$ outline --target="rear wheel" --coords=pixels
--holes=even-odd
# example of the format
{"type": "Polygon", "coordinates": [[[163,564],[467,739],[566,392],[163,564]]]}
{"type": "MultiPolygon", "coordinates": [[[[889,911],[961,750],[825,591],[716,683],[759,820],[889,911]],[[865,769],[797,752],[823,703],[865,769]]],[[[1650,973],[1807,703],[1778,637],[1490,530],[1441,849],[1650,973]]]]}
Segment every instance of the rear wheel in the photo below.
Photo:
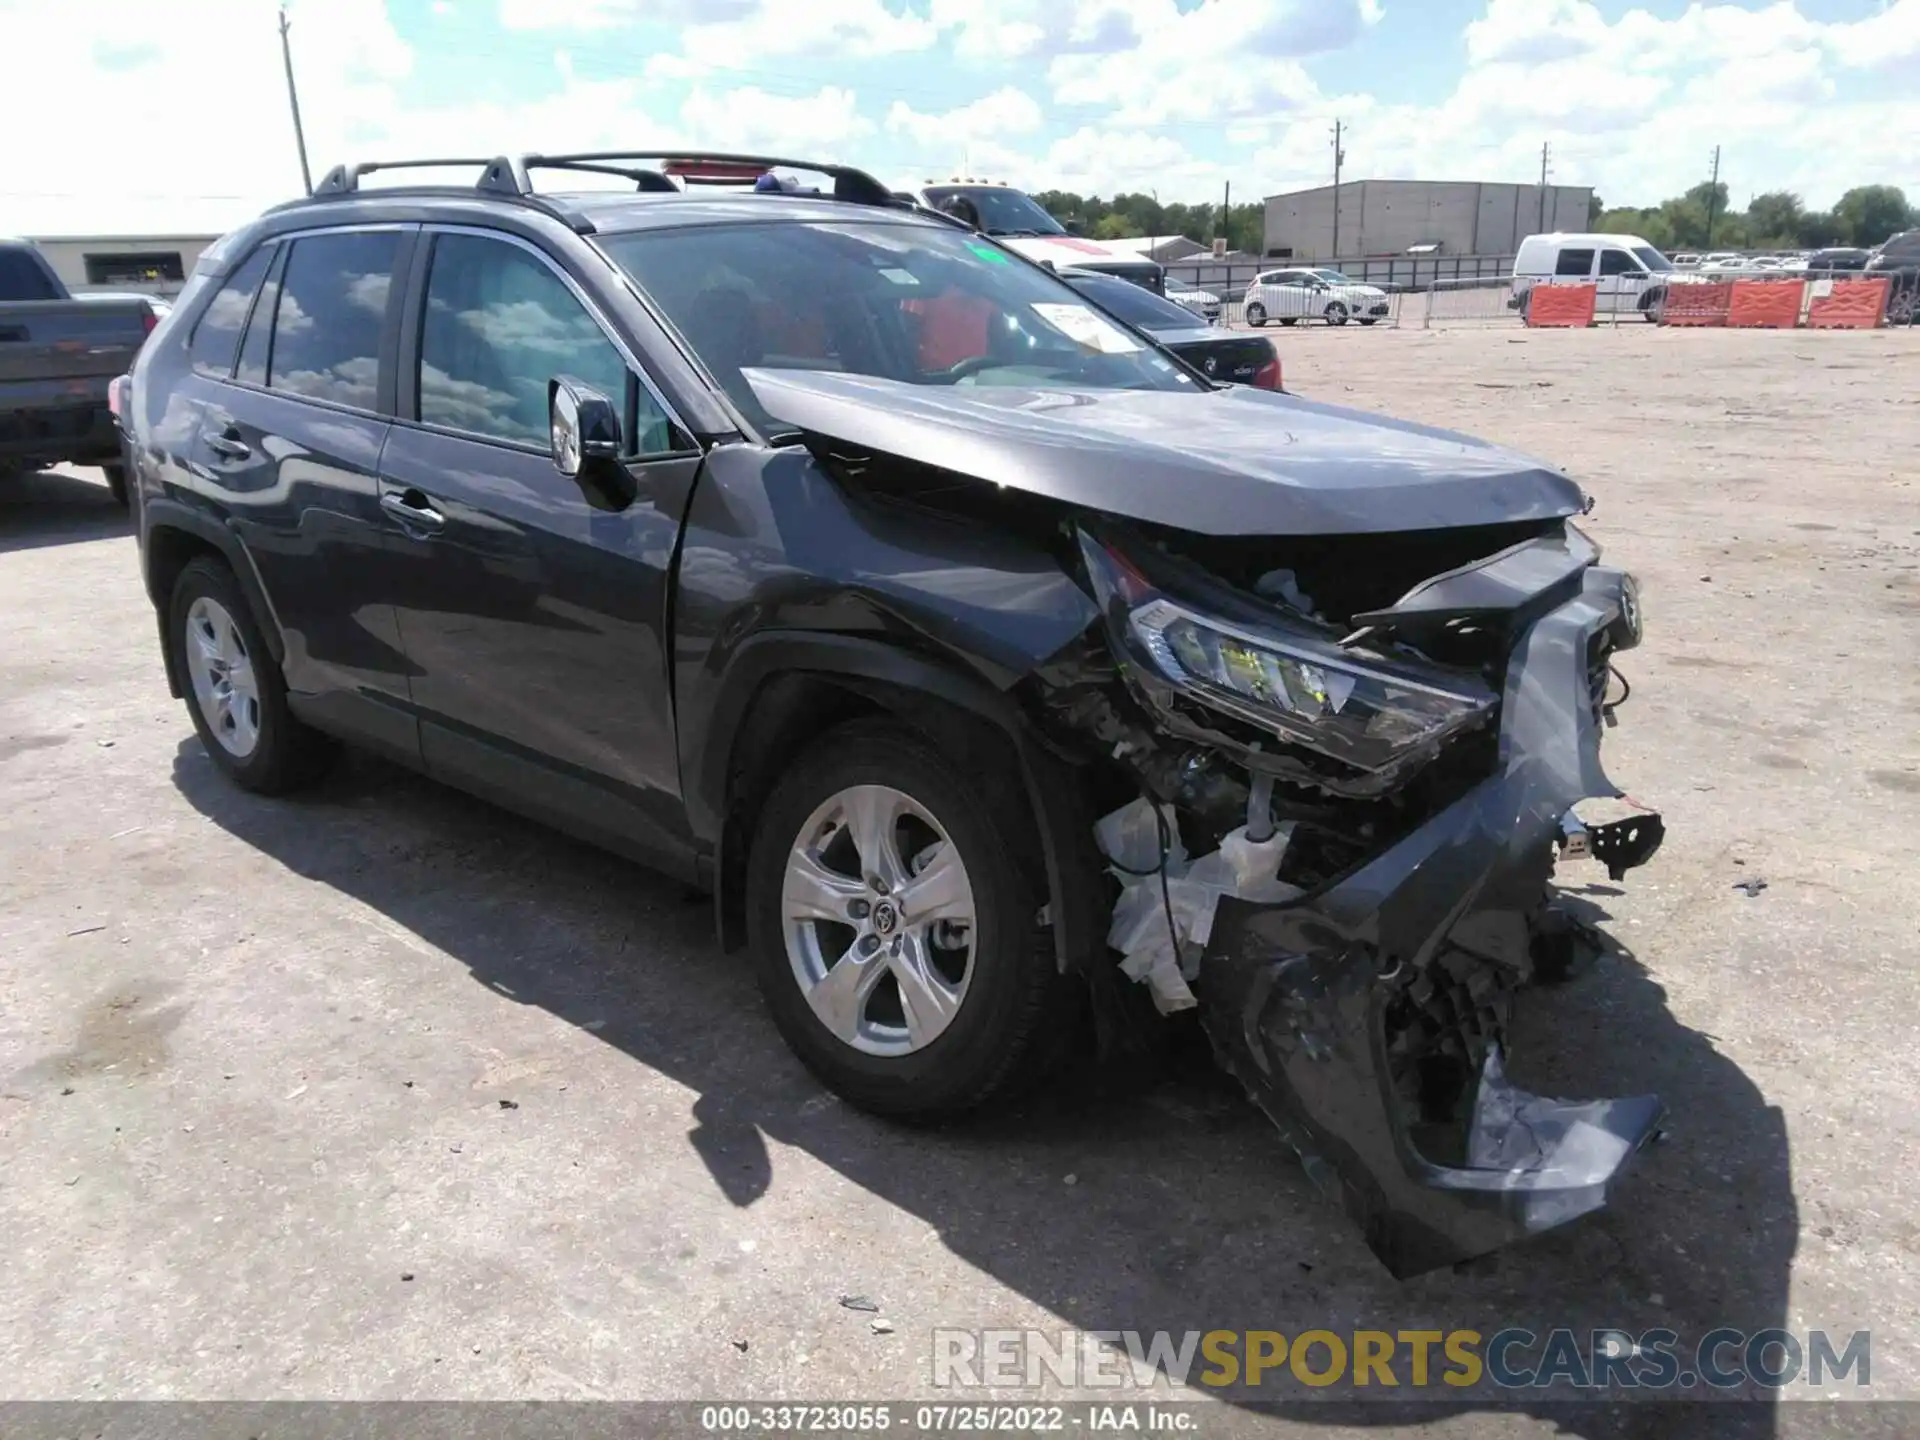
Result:
{"type": "MultiPolygon", "coordinates": [[[[1263,305],[1258,302],[1248,303],[1245,309],[1245,318],[1248,324],[1255,328],[1260,328],[1265,325],[1267,318],[1267,313],[1263,305]]],[[[1283,320],[1282,323],[1292,323],[1283,320]]]]}
{"type": "Polygon", "coordinates": [[[1032,816],[960,771],[920,737],[891,723],[862,721],[832,732],[797,759],[766,800],[747,872],[748,934],[762,994],[783,1037],[822,1082],[856,1106],[899,1118],[936,1120],[1007,1096],[1036,1075],[1053,1052],[1070,997],[1038,913],[1045,896],[1033,882],[1032,816]]]}
{"type": "Polygon", "coordinates": [[[169,612],[171,640],[180,665],[188,709],[210,759],[245,789],[268,794],[283,793],[318,777],[332,756],[333,743],[295,718],[288,707],[286,685],[231,571],[220,561],[202,557],[186,565],[175,584],[169,612]]]}
{"type": "Polygon", "coordinates": [[[1347,306],[1338,301],[1330,303],[1324,312],[1325,319],[1329,325],[1342,326],[1348,322],[1349,312],[1347,306]]]}

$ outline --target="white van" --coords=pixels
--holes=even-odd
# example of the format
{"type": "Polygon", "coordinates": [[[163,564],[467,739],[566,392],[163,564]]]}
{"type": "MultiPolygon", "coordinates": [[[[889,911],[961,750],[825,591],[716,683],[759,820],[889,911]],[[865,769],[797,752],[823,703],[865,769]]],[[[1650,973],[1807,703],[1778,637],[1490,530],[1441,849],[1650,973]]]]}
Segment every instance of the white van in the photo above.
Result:
{"type": "Polygon", "coordinates": [[[1674,266],[1658,249],[1640,237],[1622,234],[1556,233],[1527,236],[1521,243],[1514,263],[1512,306],[1526,313],[1527,293],[1536,283],[1594,283],[1596,287],[1596,314],[1641,312],[1649,321],[1656,320],[1674,266]]]}

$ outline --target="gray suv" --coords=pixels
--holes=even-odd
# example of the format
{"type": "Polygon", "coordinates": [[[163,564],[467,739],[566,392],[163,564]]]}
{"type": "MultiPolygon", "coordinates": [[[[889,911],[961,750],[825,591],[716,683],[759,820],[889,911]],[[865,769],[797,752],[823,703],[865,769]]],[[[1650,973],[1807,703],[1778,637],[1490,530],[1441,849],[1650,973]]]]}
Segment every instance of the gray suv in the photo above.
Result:
{"type": "Polygon", "coordinates": [[[828,1087],[876,1113],[926,1120],[1003,1102],[1065,1059],[1083,1024],[1106,1036],[1196,1010],[1222,1061],[1305,1154],[1398,1274],[1448,1263],[1591,1210],[1660,1114],[1653,1097],[1578,1105],[1523,1095],[1503,1078],[1506,1002],[1519,985],[1563,973],[1590,939],[1553,901],[1554,864],[1587,850],[1621,874],[1659,843],[1657,816],[1583,829],[1575,803],[1617,793],[1599,758],[1615,658],[1640,638],[1634,587],[1575,526],[1587,497],[1557,470],[1467,437],[1207,377],[1036,263],[844,166],[760,158],[597,153],[473,159],[472,184],[364,187],[377,165],[346,168],[214,245],[137,361],[121,398],[143,566],[166,676],[214,761],[241,787],[281,793],[316,777],[339,742],[365,747],[710,890],[721,941],[747,947],[779,1030],[828,1087]],[[532,178],[586,175],[618,191],[548,191],[532,178]],[[821,189],[746,182],[791,168],[819,174],[821,189]]]}

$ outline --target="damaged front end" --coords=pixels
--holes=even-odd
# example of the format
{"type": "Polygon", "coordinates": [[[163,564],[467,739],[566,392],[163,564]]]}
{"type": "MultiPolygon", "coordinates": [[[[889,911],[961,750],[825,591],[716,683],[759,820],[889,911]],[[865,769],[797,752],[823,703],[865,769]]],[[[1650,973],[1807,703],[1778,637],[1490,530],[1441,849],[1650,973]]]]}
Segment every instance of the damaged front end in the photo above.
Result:
{"type": "Polygon", "coordinates": [[[1289,542],[1212,541],[1149,527],[1080,528],[1078,548],[1106,627],[1035,676],[1033,702],[1055,738],[1140,792],[1107,816],[1097,837],[1120,887],[1109,939],[1164,1012],[1196,1005],[1217,1055],[1300,1153],[1314,1179],[1341,1200],[1387,1268],[1402,1277],[1472,1257],[1601,1207],[1614,1174],[1654,1132],[1663,1110],[1654,1096],[1579,1103],[1530,1096],[1506,1080],[1504,1046],[1510,996],[1529,980],[1563,975],[1581,935],[1548,889],[1557,859],[1590,852],[1617,875],[1651,857],[1663,833],[1654,814],[1588,829],[1573,814],[1583,800],[1621,797],[1599,760],[1614,654],[1639,642],[1638,592],[1576,528],[1555,521],[1516,530],[1352,537],[1352,560],[1327,541],[1291,541],[1298,558],[1278,566],[1289,542]]]}

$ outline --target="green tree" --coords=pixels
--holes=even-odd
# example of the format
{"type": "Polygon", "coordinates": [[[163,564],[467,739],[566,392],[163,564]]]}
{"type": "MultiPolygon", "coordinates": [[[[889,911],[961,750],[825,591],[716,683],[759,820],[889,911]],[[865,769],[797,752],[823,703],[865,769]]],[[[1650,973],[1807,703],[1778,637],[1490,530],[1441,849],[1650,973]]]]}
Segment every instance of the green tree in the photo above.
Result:
{"type": "Polygon", "coordinates": [[[1104,216],[1094,224],[1091,232],[1093,239],[1112,240],[1127,238],[1143,233],[1123,214],[1116,211],[1104,216]]]}
{"type": "Polygon", "coordinates": [[[1588,219],[1588,225],[1590,229],[1599,229],[1599,223],[1606,211],[1603,199],[1596,193],[1590,195],[1588,219]]]}
{"type": "Polygon", "coordinates": [[[1800,245],[1802,230],[1808,218],[1799,195],[1790,192],[1780,191],[1757,195],[1749,202],[1745,217],[1750,243],[1760,247],[1781,248],[1800,245]]]}
{"type": "Polygon", "coordinates": [[[1834,208],[1834,217],[1838,227],[1850,243],[1857,246],[1876,246],[1893,234],[1913,226],[1916,218],[1901,188],[1888,185],[1870,185],[1851,189],[1844,194],[1834,208]]]}

